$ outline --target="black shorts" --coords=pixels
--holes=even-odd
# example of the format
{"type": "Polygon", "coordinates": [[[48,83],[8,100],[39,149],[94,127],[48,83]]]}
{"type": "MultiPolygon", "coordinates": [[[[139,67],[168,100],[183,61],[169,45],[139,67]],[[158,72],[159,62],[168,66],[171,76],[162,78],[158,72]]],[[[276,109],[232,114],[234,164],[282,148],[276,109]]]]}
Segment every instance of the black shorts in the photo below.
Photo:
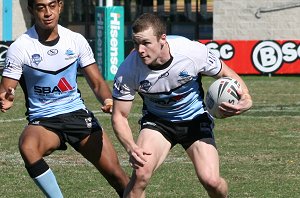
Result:
{"type": "Polygon", "coordinates": [[[78,150],[79,144],[84,138],[97,131],[102,133],[102,129],[96,118],[94,117],[93,113],[85,109],[81,109],[76,111],[48,118],[39,118],[29,122],[29,125],[39,125],[44,127],[49,130],[54,132],[59,136],[61,140],[61,144],[59,150],[66,150],[67,148],[66,141],[76,150],[78,150]]]}
{"type": "Polygon", "coordinates": [[[181,144],[184,149],[189,148],[195,141],[205,139],[205,143],[206,142],[216,147],[213,131],[214,123],[211,117],[206,113],[205,113],[190,121],[178,122],[172,122],[164,120],[152,114],[146,114],[141,120],[141,129],[147,128],[150,129],[155,130],[159,132],[171,143],[172,147],[177,144],[181,144]]]}

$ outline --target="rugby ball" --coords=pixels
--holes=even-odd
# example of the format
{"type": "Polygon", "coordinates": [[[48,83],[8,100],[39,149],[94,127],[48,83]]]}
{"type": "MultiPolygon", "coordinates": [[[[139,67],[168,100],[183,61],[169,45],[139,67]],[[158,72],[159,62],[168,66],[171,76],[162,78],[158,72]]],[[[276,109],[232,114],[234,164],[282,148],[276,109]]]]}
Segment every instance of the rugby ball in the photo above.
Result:
{"type": "Polygon", "coordinates": [[[238,81],[234,79],[227,77],[223,77],[213,82],[209,87],[206,94],[205,102],[207,111],[214,117],[217,118],[224,118],[220,114],[218,106],[223,102],[227,102],[234,105],[238,102],[240,98],[237,92],[237,90],[241,89],[241,87],[238,81]]]}

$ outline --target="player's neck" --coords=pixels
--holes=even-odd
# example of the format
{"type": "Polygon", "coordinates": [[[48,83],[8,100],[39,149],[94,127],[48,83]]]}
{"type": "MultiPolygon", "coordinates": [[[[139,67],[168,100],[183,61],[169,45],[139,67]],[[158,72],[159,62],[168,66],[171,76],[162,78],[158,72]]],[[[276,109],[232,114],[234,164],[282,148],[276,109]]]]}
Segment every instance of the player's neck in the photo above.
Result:
{"type": "Polygon", "coordinates": [[[162,47],[160,56],[158,58],[156,61],[156,63],[152,66],[157,67],[161,65],[163,65],[168,62],[171,58],[170,49],[168,43],[165,43],[162,47]]]}
{"type": "Polygon", "coordinates": [[[54,29],[41,29],[40,27],[36,26],[35,25],[36,33],[37,31],[39,41],[45,43],[43,42],[47,42],[52,41],[57,39],[59,35],[58,34],[58,29],[57,25],[54,29]]]}

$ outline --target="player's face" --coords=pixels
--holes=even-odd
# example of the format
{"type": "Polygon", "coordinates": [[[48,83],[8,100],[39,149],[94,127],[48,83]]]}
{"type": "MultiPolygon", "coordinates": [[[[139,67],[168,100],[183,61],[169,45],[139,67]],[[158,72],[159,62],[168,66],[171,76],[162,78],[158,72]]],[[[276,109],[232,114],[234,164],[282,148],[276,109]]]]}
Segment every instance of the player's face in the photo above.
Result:
{"type": "Polygon", "coordinates": [[[62,2],[58,2],[58,0],[35,0],[32,10],[31,8],[28,8],[30,13],[31,13],[35,20],[35,25],[42,29],[46,30],[50,30],[55,28],[57,26],[59,18],[59,15],[61,10],[62,2]]]}
{"type": "Polygon", "coordinates": [[[140,57],[144,63],[144,64],[149,65],[159,65],[159,61],[162,55],[162,48],[166,41],[165,40],[165,35],[158,39],[157,36],[154,35],[153,30],[152,28],[148,28],[147,30],[141,32],[135,33],[133,33],[133,40],[135,48],[138,52],[140,57]]]}

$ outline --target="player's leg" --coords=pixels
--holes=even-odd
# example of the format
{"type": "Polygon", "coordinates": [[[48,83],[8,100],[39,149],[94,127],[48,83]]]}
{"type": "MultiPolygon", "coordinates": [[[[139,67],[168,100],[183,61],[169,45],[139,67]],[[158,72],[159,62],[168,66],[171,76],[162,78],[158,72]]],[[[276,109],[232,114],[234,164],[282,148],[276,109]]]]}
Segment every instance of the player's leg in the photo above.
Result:
{"type": "Polygon", "coordinates": [[[124,171],[121,166],[118,159],[116,151],[107,135],[104,130],[102,134],[100,131],[96,131],[81,141],[78,150],[81,154],[95,166],[106,179],[109,183],[117,192],[121,196],[122,196],[125,188],[129,181],[129,178],[124,171]]]}
{"type": "Polygon", "coordinates": [[[228,191],[228,187],[226,181],[220,176],[219,169],[219,158],[217,150],[213,145],[205,142],[205,138],[201,141],[199,140],[193,143],[186,151],[191,159],[194,165],[198,178],[207,191],[210,197],[215,198],[223,198],[227,197],[228,191]]]}
{"type": "Polygon", "coordinates": [[[19,150],[23,159],[25,163],[25,166],[29,174],[33,179],[34,181],[39,187],[47,197],[54,197],[56,198],[63,197],[60,189],[58,185],[55,177],[53,173],[46,162],[44,161],[43,157],[50,154],[60,146],[60,139],[58,135],[48,130],[41,126],[28,125],[24,130],[20,137],[19,142],[19,150]]]}
{"type": "Polygon", "coordinates": [[[146,128],[141,131],[137,141],[137,144],[144,149],[152,153],[151,155],[145,155],[147,161],[144,166],[133,170],[132,176],[128,186],[127,187],[125,193],[125,197],[138,197],[140,198],[145,197],[145,190],[154,171],[162,164],[169,152],[171,147],[171,143],[165,139],[165,137],[160,133],[154,130],[148,129],[146,128]]]}

